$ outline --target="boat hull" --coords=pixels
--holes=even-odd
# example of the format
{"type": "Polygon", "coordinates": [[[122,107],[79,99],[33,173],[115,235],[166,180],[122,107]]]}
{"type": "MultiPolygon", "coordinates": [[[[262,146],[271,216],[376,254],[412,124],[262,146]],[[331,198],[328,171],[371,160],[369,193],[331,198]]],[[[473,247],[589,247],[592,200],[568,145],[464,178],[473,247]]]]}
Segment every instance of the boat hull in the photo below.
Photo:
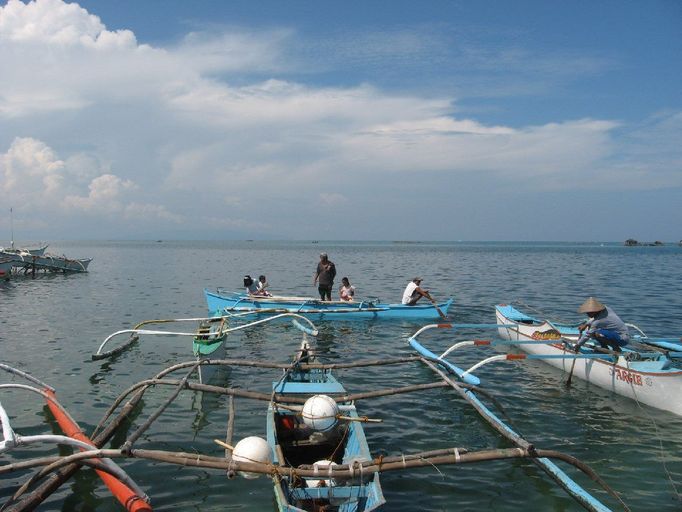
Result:
{"type": "MultiPolygon", "coordinates": [[[[670,366],[670,360],[662,355],[657,360],[631,361],[622,356],[615,361],[606,359],[544,359],[543,361],[565,372],[572,372],[573,376],[607,390],[650,406],[682,416],[682,402],[679,398],[682,388],[682,370],[670,366]]],[[[579,335],[576,328],[541,321],[526,315],[507,305],[497,305],[496,310],[497,324],[506,326],[498,329],[499,335],[505,340],[535,342],[557,332],[563,337],[576,342],[579,335]]],[[[556,343],[536,344],[518,344],[520,349],[530,354],[545,355],[574,355],[573,351],[557,339],[556,343]]]]}
{"type": "MultiPolygon", "coordinates": [[[[233,292],[227,293],[216,293],[204,290],[210,316],[216,316],[233,313],[274,314],[284,312],[296,313],[315,320],[348,319],[401,319],[432,320],[441,318],[437,308],[432,304],[419,304],[412,306],[400,304],[392,304],[365,302],[353,302],[335,301],[325,302],[312,298],[299,297],[295,298],[263,297],[253,297],[233,292]]],[[[445,316],[453,301],[449,300],[437,305],[445,316]]]]}

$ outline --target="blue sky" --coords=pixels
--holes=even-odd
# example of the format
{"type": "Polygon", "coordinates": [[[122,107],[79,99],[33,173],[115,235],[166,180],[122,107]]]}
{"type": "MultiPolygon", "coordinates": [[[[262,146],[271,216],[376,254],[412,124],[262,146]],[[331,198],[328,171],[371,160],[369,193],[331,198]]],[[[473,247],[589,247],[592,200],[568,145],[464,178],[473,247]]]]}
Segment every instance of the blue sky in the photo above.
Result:
{"type": "MultiPolygon", "coordinates": [[[[677,1],[376,2],[116,1],[11,1],[0,6],[0,209],[13,208],[16,239],[166,239],[549,240],[618,241],[630,238],[673,241],[682,238],[682,63],[682,3],[677,1]]],[[[9,218],[0,215],[0,244],[9,237],[9,218]]]]}

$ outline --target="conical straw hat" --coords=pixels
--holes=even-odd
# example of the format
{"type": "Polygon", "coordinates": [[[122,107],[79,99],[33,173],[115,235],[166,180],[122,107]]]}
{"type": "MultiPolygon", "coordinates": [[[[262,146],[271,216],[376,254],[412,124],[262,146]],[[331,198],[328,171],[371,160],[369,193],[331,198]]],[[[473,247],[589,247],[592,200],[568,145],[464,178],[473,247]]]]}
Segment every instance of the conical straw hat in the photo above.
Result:
{"type": "Polygon", "coordinates": [[[606,307],[593,297],[589,297],[578,309],[578,313],[595,313],[604,310],[606,307]]]}

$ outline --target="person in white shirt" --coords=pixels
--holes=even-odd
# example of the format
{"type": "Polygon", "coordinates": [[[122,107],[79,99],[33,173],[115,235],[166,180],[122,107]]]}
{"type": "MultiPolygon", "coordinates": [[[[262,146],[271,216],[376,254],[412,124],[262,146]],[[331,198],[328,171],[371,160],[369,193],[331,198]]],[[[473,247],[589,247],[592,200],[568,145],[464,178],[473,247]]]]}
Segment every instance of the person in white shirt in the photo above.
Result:
{"type": "Polygon", "coordinates": [[[355,286],[351,285],[347,277],[342,277],[342,284],[339,290],[339,295],[341,300],[348,301],[353,301],[354,296],[355,292],[355,286]]]}
{"type": "Polygon", "coordinates": [[[414,305],[423,297],[427,298],[433,302],[433,298],[431,296],[428,291],[420,287],[420,285],[423,279],[420,277],[415,277],[407,285],[403,294],[402,300],[402,304],[407,305],[414,305]]]}
{"type": "Polygon", "coordinates": [[[272,296],[272,295],[267,289],[268,285],[269,286],[265,275],[260,275],[258,279],[257,286],[256,295],[265,296],[272,296]]]}

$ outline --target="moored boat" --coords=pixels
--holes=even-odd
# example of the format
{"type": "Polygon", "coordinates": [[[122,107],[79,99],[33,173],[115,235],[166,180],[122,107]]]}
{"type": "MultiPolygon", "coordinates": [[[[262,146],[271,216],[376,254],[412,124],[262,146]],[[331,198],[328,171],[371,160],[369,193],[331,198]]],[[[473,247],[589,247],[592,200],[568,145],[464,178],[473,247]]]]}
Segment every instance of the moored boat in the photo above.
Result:
{"type": "Polygon", "coordinates": [[[341,319],[386,319],[425,320],[445,317],[453,301],[452,297],[445,302],[437,304],[424,303],[411,306],[401,304],[385,303],[374,301],[323,301],[309,297],[261,296],[251,296],[244,293],[219,290],[215,292],[204,290],[210,316],[217,316],[228,315],[233,313],[274,314],[285,312],[296,313],[316,320],[341,319]]]}
{"type": "Polygon", "coordinates": [[[370,463],[372,459],[360,419],[353,401],[337,401],[333,398],[346,394],[346,390],[332,374],[329,368],[313,368],[301,369],[297,363],[314,363],[314,353],[305,340],[297,354],[296,362],[291,371],[286,372],[283,378],[273,383],[273,392],[277,398],[269,404],[267,419],[267,440],[272,452],[275,463],[284,466],[297,467],[304,464],[319,468],[320,478],[295,478],[285,475],[278,475],[272,478],[279,511],[315,511],[328,510],[368,512],[385,504],[378,473],[363,475],[361,471],[356,477],[345,480],[325,476],[326,470],[337,465],[370,463]],[[308,399],[301,409],[300,398],[308,399]]]}
{"type": "MultiPolygon", "coordinates": [[[[518,347],[527,353],[539,356],[543,361],[576,377],[618,394],[659,409],[682,415],[682,402],[678,399],[682,391],[682,368],[676,366],[671,353],[641,350],[625,346],[620,354],[606,354],[597,347],[586,344],[580,350],[581,357],[577,357],[571,345],[579,339],[579,331],[575,326],[565,325],[538,319],[522,312],[510,305],[501,304],[496,306],[496,317],[499,327],[498,332],[503,339],[518,342],[518,347]]],[[[632,336],[635,341],[654,346],[656,340],[640,336],[632,336]]]]}

